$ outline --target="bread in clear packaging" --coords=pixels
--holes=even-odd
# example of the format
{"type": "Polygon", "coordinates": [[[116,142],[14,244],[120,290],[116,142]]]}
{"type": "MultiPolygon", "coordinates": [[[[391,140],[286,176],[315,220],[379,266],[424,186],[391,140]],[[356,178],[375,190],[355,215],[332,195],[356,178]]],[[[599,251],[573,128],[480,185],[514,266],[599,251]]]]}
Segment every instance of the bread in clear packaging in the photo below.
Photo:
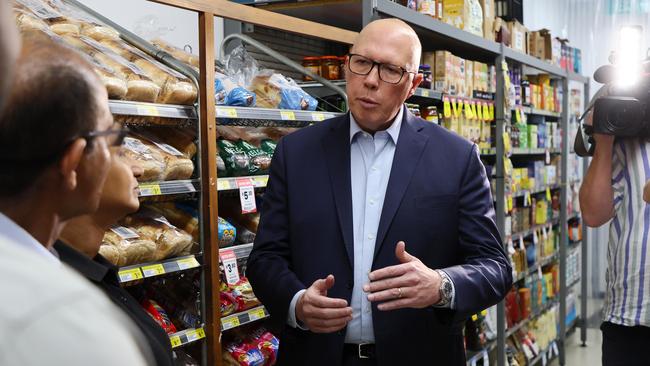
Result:
{"type": "Polygon", "coordinates": [[[141,237],[155,242],[156,246],[153,256],[154,260],[160,260],[177,255],[183,252],[192,245],[192,236],[180,229],[174,226],[163,216],[157,214],[149,210],[144,210],[135,215],[129,216],[124,219],[124,223],[138,233],[141,237]]]}
{"type": "MultiPolygon", "coordinates": [[[[113,245],[119,254],[117,263],[112,263],[118,266],[125,266],[135,264],[148,262],[153,260],[156,247],[156,243],[139,235],[135,235],[128,237],[121,236],[118,232],[117,228],[113,228],[105,233],[102,246],[105,245],[113,245]]],[[[104,249],[103,252],[107,254],[111,258],[115,258],[116,256],[113,249],[104,249]]],[[[132,229],[128,231],[134,232],[132,229]]]]}

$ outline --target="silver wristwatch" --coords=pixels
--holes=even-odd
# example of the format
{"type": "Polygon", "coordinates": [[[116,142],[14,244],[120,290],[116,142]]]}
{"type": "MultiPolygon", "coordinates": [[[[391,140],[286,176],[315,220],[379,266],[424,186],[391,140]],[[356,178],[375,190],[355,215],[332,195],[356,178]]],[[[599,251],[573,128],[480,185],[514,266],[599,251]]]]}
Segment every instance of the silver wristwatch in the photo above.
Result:
{"type": "Polygon", "coordinates": [[[440,270],[435,270],[441,277],[441,283],[439,291],[440,300],[434,306],[438,307],[448,306],[452,300],[453,286],[452,282],[448,275],[444,271],[440,270]]]}

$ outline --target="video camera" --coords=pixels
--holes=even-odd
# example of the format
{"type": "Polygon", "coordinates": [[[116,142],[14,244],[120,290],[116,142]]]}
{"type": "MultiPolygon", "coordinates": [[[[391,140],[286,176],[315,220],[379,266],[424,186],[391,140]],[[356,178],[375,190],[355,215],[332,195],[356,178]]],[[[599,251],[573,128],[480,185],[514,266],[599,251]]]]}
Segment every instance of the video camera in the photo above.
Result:
{"type": "Polygon", "coordinates": [[[650,137],[650,57],[646,56],[645,60],[641,61],[639,50],[641,46],[641,27],[624,27],[621,31],[621,37],[619,45],[621,51],[610,55],[610,64],[599,67],[594,74],[594,80],[605,85],[596,93],[580,120],[582,121],[593,108],[593,122],[591,126],[583,124],[576,134],[574,146],[576,153],[582,157],[594,155],[595,143],[593,137],[594,133],[610,135],[621,137],[650,137]]]}

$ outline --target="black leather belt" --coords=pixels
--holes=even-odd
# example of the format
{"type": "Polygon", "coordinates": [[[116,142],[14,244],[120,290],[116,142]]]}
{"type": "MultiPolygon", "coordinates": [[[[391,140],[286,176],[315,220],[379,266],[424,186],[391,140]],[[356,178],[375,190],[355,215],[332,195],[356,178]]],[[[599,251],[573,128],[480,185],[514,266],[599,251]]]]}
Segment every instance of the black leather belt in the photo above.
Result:
{"type": "Polygon", "coordinates": [[[376,359],[376,349],[374,343],[353,344],[345,343],[344,346],[344,352],[349,354],[353,354],[360,359],[376,359]]]}

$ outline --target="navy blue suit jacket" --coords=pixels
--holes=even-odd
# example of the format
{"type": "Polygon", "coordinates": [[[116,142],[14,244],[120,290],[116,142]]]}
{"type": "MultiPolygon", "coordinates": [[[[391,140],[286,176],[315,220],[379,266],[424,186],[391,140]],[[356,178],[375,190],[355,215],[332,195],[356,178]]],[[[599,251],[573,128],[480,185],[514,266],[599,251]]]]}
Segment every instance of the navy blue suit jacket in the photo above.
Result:
{"type": "MultiPolygon", "coordinates": [[[[494,221],[494,212],[489,183],[476,146],[443,128],[420,119],[405,111],[379,225],[372,270],[398,264],[394,248],[398,241],[405,241],[407,251],[432,269],[445,269],[455,284],[456,306],[454,310],[432,308],[379,311],[373,303],[373,324],[379,365],[411,365],[418,364],[463,365],[465,358],[461,328],[465,318],[500,301],[512,286],[511,268],[501,245],[501,239],[494,221]]],[[[337,365],[341,363],[345,330],[329,334],[316,334],[286,326],[289,305],[296,292],[333,273],[336,283],[327,296],[351,300],[353,286],[353,236],[349,129],[350,119],[348,115],[331,119],[288,135],[279,142],[270,169],[270,177],[261,211],[261,218],[255,243],[247,264],[247,275],[255,292],[280,328],[280,365],[337,365]]]]}

